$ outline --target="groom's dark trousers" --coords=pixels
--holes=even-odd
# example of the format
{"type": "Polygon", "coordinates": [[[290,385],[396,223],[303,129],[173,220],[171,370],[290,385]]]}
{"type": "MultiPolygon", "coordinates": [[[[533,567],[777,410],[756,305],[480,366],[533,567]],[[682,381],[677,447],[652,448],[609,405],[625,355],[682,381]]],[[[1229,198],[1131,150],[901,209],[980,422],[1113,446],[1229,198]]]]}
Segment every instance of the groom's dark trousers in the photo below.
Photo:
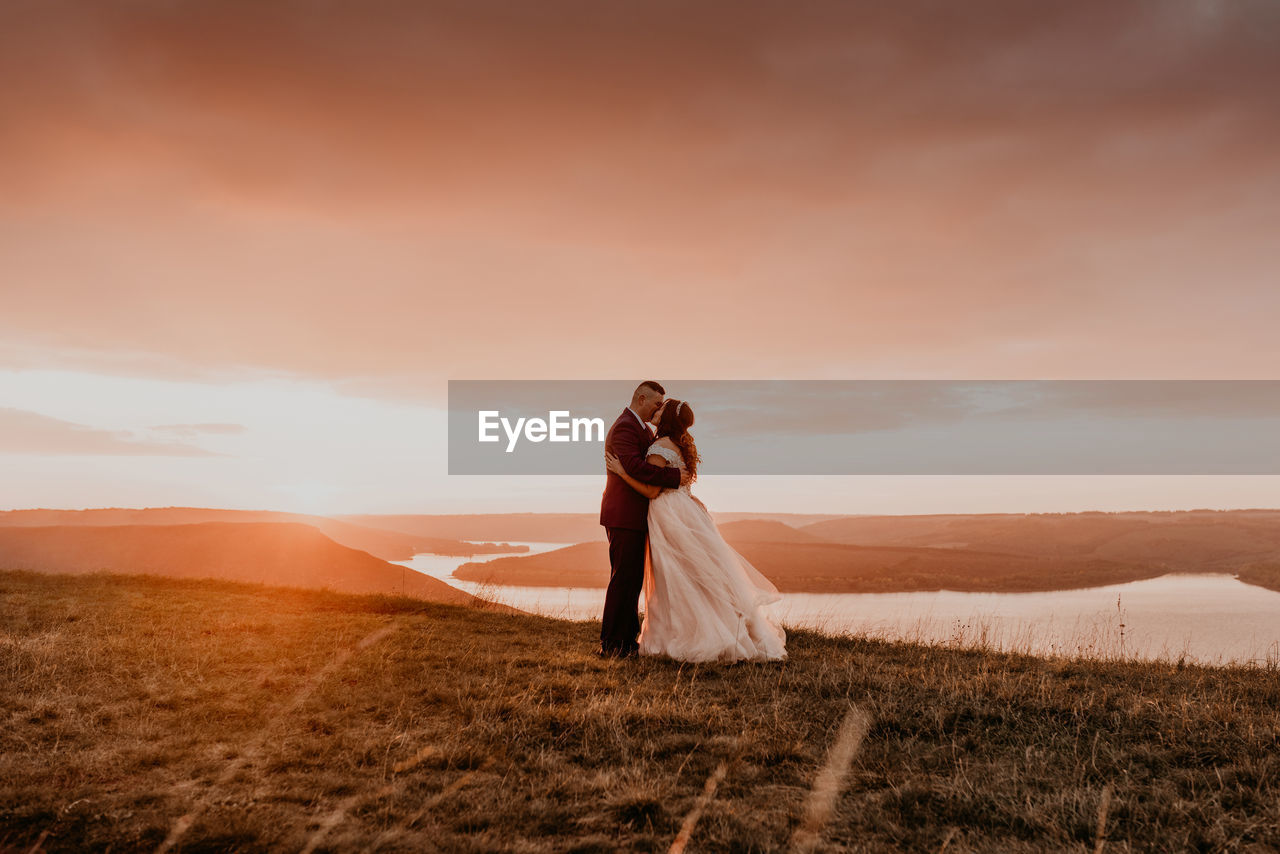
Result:
{"type": "MultiPolygon", "coordinates": [[[[605,653],[627,653],[635,650],[640,627],[637,605],[643,585],[647,532],[648,499],[633,489],[619,476],[609,471],[602,500],[600,519],[608,537],[611,572],[602,618],[601,647],[605,653]]],[[[627,472],[636,480],[668,488],[677,488],[680,484],[680,472],[676,468],[656,466],[645,461],[645,455],[654,436],[629,409],[624,409],[612,426],[606,438],[606,449],[616,455],[627,472]]]]}

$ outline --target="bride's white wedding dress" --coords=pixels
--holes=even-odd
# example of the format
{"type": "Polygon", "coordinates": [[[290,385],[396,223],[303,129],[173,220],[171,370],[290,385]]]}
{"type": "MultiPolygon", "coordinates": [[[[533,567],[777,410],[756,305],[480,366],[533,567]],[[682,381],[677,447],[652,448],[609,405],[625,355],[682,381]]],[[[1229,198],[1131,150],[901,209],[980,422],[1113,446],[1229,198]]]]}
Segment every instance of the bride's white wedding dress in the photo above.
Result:
{"type": "MultiPolygon", "coordinates": [[[[674,490],[668,488],[650,502],[648,516],[650,563],[644,578],[645,614],[639,637],[639,652],[643,655],[665,655],[677,660],[695,662],[751,660],[780,660],[786,657],[784,629],[770,618],[764,607],[781,599],[776,587],[724,541],[709,514],[693,499],[688,484],[674,490]]],[[[680,453],[655,443],[646,452],[662,456],[671,466],[685,468],[680,453]]]]}

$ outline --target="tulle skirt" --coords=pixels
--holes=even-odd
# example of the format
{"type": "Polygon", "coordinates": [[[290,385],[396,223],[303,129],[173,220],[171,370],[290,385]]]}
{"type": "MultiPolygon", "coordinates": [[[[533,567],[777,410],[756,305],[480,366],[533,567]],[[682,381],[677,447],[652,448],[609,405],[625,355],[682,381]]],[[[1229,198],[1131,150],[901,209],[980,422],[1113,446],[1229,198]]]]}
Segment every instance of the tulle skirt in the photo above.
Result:
{"type": "Polygon", "coordinates": [[[708,513],[684,490],[667,490],[650,502],[648,516],[650,563],[644,578],[645,615],[638,642],[641,655],[665,655],[677,660],[695,662],[786,659],[785,632],[767,613],[766,607],[782,598],[774,585],[725,542],[708,513]]]}

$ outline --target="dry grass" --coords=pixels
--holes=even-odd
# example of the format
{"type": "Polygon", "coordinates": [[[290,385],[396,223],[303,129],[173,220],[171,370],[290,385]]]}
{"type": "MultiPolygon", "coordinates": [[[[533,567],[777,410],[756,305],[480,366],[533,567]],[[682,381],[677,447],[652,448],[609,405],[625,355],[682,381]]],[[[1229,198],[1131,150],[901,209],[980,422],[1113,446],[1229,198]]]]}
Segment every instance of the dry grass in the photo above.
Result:
{"type": "Polygon", "coordinates": [[[723,762],[725,770],[690,834],[689,851],[783,851],[799,830],[809,831],[811,793],[856,705],[869,723],[828,819],[806,845],[829,851],[1270,851],[1280,848],[1280,679],[1274,669],[1059,660],[794,632],[784,665],[685,666],[662,660],[598,661],[590,654],[597,626],[389,598],[126,576],[67,577],[0,572],[0,850],[153,850],[169,838],[175,850],[666,851],[723,762]]]}

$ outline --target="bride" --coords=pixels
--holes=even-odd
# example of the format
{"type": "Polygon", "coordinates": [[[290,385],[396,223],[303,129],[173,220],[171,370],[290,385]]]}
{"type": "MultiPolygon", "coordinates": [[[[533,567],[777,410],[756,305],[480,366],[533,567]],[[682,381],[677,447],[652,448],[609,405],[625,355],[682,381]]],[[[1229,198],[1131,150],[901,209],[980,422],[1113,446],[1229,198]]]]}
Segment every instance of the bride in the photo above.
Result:
{"type": "MultiPolygon", "coordinates": [[[[644,575],[645,616],[638,640],[641,655],[665,655],[677,660],[694,662],[786,659],[785,631],[765,613],[765,606],[781,599],[776,587],[724,541],[705,506],[691,494],[688,484],[672,490],[639,482],[627,473],[616,456],[606,453],[607,467],[650,500],[648,514],[650,564],[644,575]]],[[[700,458],[688,428],[695,423],[692,408],[683,401],[668,398],[652,419],[658,436],[648,449],[648,463],[687,469],[695,477],[700,458]]]]}

